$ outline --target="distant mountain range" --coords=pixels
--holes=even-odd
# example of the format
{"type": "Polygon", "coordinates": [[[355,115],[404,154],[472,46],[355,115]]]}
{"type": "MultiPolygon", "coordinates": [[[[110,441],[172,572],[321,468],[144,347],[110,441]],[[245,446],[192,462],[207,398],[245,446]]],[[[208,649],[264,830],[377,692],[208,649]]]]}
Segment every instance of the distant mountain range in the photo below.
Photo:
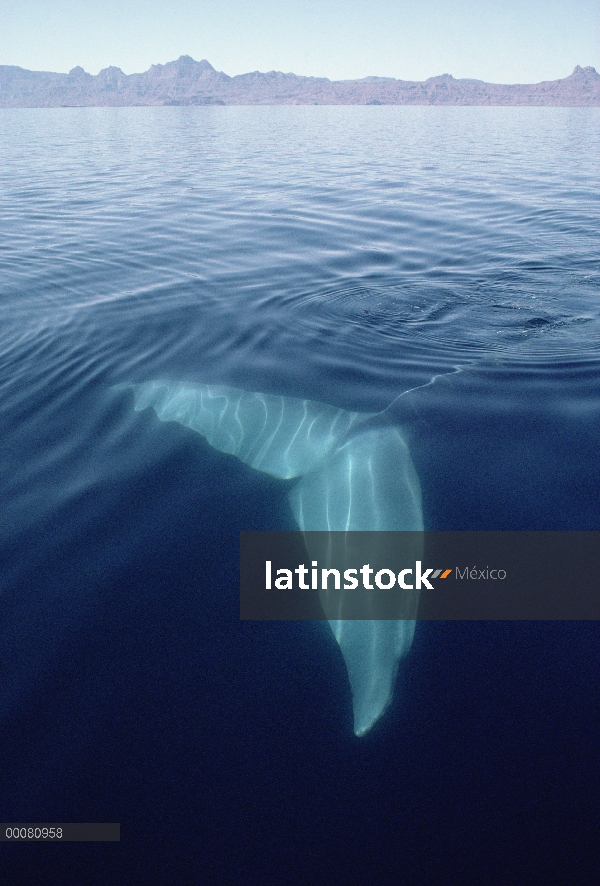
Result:
{"type": "Polygon", "coordinates": [[[119,68],[110,66],[94,76],[77,66],[67,74],[29,71],[15,66],[0,66],[0,108],[35,107],[176,105],[494,105],[531,106],[600,106],[600,76],[593,67],[576,66],[572,74],[562,79],[534,84],[494,84],[472,79],[455,79],[448,73],[421,81],[408,81],[382,77],[368,77],[358,80],[332,81],[326,78],[305,77],[273,71],[266,73],[254,72],[232,77],[217,71],[205,60],[197,62],[189,56],[181,56],[178,60],[162,65],[153,65],[145,73],[126,75],[119,68]]]}

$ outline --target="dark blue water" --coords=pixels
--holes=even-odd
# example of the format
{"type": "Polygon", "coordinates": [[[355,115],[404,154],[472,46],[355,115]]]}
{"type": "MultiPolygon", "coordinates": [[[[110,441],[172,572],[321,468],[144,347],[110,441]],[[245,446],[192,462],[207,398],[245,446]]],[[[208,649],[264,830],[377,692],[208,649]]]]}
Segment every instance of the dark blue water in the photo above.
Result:
{"type": "Polygon", "coordinates": [[[546,882],[581,882],[597,863],[600,726],[600,630],[595,623],[422,623],[401,673],[393,706],[368,737],[354,738],[350,694],[343,662],[326,623],[239,623],[239,531],[293,528],[285,483],[246,468],[179,424],[159,422],[153,411],[133,412],[131,396],[111,389],[117,382],[167,378],[234,385],[369,411],[384,409],[406,431],[422,488],[426,529],[600,529],[600,114],[597,109],[493,108],[204,108],[3,110],[0,120],[0,821],[121,821],[121,844],[0,847],[3,883],[58,882],[313,883],[546,882]]]}

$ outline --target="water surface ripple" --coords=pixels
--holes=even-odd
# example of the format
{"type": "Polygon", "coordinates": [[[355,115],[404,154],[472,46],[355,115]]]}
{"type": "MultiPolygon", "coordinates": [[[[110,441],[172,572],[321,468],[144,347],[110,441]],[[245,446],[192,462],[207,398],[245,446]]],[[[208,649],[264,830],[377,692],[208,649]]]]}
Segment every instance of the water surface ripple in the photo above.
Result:
{"type": "Polygon", "coordinates": [[[556,877],[553,852],[562,852],[568,883],[580,848],[585,871],[597,853],[597,791],[599,628],[595,623],[420,623],[392,705],[370,737],[354,741],[350,689],[340,652],[325,624],[239,622],[239,531],[295,528],[288,499],[291,483],[254,470],[176,422],[161,422],[151,409],[134,412],[132,395],[113,385],[157,380],[226,385],[252,392],[306,398],[357,412],[389,411],[374,420],[401,426],[422,487],[424,525],[431,530],[600,530],[600,108],[459,108],[439,107],[190,107],[2,110],[0,116],[0,804],[4,821],[122,821],[125,836],[117,854],[61,852],[20,855],[19,882],[80,882],[82,868],[122,882],[197,881],[200,870],[210,882],[360,882],[393,870],[420,884],[436,858],[444,882],[448,848],[477,883],[499,839],[507,842],[498,870],[525,857],[515,883],[531,870],[531,846],[556,877]]]}
{"type": "MultiPolygon", "coordinates": [[[[0,439],[2,440],[2,508],[0,518],[10,588],[27,588],[26,595],[12,597],[15,612],[3,621],[13,643],[21,642],[25,672],[41,655],[33,632],[30,648],[17,627],[22,621],[17,600],[42,598],[58,616],[55,642],[90,602],[102,575],[101,600],[119,585],[115,570],[142,562],[149,550],[159,550],[177,522],[172,507],[188,526],[224,507],[229,467],[179,429],[160,427],[147,414],[135,414],[126,396],[110,388],[117,382],[181,380],[305,398],[357,411],[377,412],[392,404],[388,418],[405,428],[422,486],[427,527],[462,528],[600,528],[597,444],[600,413],[600,121],[598,108],[253,107],[28,109],[1,112],[0,153],[0,439]],[[139,477],[160,474],[155,500],[139,477]],[[82,561],[90,571],[87,589],[79,586],[82,561]]],[[[235,508],[228,515],[235,571],[235,538],[240,529],[287,525],[286,489],[253,487],[247,473],[231,479],[235,508]]],[[[24,673],[2,685],[9,698],[24,673]]]]}

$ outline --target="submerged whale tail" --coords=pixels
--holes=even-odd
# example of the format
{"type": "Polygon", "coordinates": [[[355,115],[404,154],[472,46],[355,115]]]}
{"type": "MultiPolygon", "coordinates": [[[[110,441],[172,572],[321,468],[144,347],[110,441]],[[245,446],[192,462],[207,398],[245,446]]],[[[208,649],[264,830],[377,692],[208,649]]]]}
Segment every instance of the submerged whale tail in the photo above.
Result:
{"type": "MultiPolygon", "coordinates": [[[[133,389],[135,410],[152,407],[162,421],[176,421],[202,434],[212,447],[235,456],[250,467],[282,479],[300,478],[289,494],[290,506],[299,527],[306,535],[310,553],[310,532],[324,531],[423,530],[420,487],[405,440],[397,427],[371,425],[374,414],[352,412],[312,401],[248,392],[230,387],[153,381],[136,385],[118,386],[133,389]]],[[[364,735],[380,717],[392,698],[399,660],[408,653],[414,636],[417,596],[411,597],[399,621],[344,620],[341,594],[321,593],[321,602],[334,635],[342,651],[352,690],[355,734],[364,735]]]]}

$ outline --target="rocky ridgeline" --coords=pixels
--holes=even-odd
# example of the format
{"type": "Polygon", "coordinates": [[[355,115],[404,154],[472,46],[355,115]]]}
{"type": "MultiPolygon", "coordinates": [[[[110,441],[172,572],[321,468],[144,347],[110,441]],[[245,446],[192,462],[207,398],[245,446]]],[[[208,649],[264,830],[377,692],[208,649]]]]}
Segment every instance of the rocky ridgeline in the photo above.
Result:
{"type": "Polygon", "coordinates": [[[525,106],[600,106],[600,76],[593,67],[576,67],[571,75],[562,79],[534,84],[493,84],[471,79],[455,79],[449,74],[433,77],[423,82],[398,80],[391,78],[369,77],[359,80],[331,81],[326,78],[303,77],[274,71],[266,73],[254,72],[232,77],[217,71],[205,60],[198,62],[186,55],[164,65],[154,65],[145,73],[126,75],[117,66],[104,69],[97,75],[88,74],[80,67],[75,67],[67,74],[29,71],[15,66],[0,66],[0,107],[60,107],[83,106],[307,104],[340,105],[502,105],[525,106]]]}

